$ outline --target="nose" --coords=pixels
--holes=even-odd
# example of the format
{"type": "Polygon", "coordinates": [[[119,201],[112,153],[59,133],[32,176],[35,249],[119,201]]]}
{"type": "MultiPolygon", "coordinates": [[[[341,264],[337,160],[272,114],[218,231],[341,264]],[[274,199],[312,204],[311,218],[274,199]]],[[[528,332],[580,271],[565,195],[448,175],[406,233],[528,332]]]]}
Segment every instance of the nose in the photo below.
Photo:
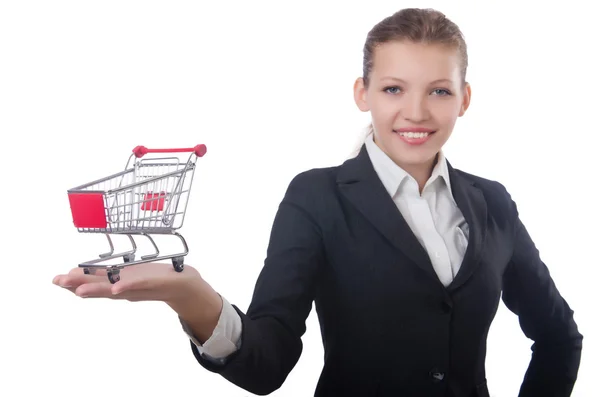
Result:
{"type": "Polygon", "coordinates": [[[426,99],[419,95],[413,95],[411,96],[407,96],[403,104],[401,111],[402,116],[407,120],[416,123],[424,121],[429,117],[429,112],[427,106],[426,99]]]}

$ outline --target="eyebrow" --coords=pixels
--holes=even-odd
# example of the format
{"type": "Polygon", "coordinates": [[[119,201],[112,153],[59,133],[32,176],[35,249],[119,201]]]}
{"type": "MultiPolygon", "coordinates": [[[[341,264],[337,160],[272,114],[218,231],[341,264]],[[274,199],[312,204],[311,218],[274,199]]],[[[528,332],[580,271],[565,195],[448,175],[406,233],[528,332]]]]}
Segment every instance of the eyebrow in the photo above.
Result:
{"type": "MultiPolygon", "coordinates": [[[[406,84],[406,81],[402,80],[402,79],[390,76],[386,76],[381,79],[383,80],[393,80],[406,84]]],[[[438,79],[434,81],[430,82],[430,84],[436,84],[444,82],[451,83],[452,83],[452,81],[448,79],[442,78],[444,79],[438,79]]]]}

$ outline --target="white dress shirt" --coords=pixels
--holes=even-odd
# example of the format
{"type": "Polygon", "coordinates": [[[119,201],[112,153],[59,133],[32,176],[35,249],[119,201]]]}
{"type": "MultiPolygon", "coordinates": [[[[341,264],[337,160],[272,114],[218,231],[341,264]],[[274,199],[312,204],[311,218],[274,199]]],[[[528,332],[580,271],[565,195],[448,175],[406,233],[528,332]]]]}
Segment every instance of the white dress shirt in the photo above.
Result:
{"type": "MultiPolygon", "coordinates": [[[[448,286],[453,280],[459,269],[467,247],[468,237],[468,226],[452,195],[449,174],[444,154],[441,150],[431,176],[420,194],[417,181],[394,162],[375,144],[371,133],[365,141],[367,151],[377,175],[416,237],[428,254],[434,269],[443,285],[448,286]]],[[[217,325],[212,335],[203,345],[195,339],[187,325],[182,322],[184,330],[204,356],[212,361],[219,362],[240,348],[240,341],[242,325],[239,315],[226,299],[223,297],[223,309],[217,325]]]]}

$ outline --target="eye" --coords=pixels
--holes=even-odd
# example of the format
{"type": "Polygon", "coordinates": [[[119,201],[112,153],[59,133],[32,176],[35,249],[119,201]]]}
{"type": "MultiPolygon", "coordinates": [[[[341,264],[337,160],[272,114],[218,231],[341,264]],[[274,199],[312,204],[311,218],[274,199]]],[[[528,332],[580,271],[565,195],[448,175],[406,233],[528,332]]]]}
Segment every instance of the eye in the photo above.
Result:
{"type": "Polygon", "coordinates": [[[394,95],[400,92],[401,89],[399,87],[395,86],[390,86],[392,87],[385,87],[383,91],[390,94],[394,95]],[[390,91],[392,90],[397,90],[395,91],[390,91]]]}
{"type": "Polygon", "coordinates": [[[445,89],[435,89],[434,92],[436,92],[438,96],[448,96],[452,95],[451,92],[445,89]]]}

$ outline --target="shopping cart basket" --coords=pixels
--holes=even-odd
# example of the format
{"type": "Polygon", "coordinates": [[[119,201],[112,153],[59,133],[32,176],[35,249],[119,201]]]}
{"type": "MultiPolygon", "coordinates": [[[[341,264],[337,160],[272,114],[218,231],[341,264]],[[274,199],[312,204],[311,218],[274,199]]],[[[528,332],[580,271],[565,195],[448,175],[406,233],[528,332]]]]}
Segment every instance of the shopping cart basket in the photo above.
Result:
{"type": "Polygon", "coordinates": [[[110,248],[109,252],[100,254],[98,258],[78,264],[86,274],[94,274],[97,268],[106,268],[109,281],[114,284],[120,280],[120,270],[127,266],[148,262],[171,259],[174,269],[180,273],[183,269],[184,258],[188,253],[188,246],[183,236],[175,231],[182,227],[192,184],[197,158],[205,155],[206,145],[198,145],[192,148],[172,149],[148,149],[143,146],[135,147],[123,171],[110,176],[67,190],[74,225],[80,233],[100,233],[106,235],[110,248]],[[151,235],[172,235],[178,237],[183,245],[183,252],[161,256],[157,245],[151,235]],[[133,235],[141,235],[149,240],[155,252],[135,260],[137,248],[133,235]],[[111,235],[127,235],[133,249],[115,254],[111,235]],[[184,163],[179,156],[141,159],[149,153],[187,153],[191,153],[184,163]],[[123,262],[116,264],[102,263],[117,258],[122,258],[123,262]]]}

